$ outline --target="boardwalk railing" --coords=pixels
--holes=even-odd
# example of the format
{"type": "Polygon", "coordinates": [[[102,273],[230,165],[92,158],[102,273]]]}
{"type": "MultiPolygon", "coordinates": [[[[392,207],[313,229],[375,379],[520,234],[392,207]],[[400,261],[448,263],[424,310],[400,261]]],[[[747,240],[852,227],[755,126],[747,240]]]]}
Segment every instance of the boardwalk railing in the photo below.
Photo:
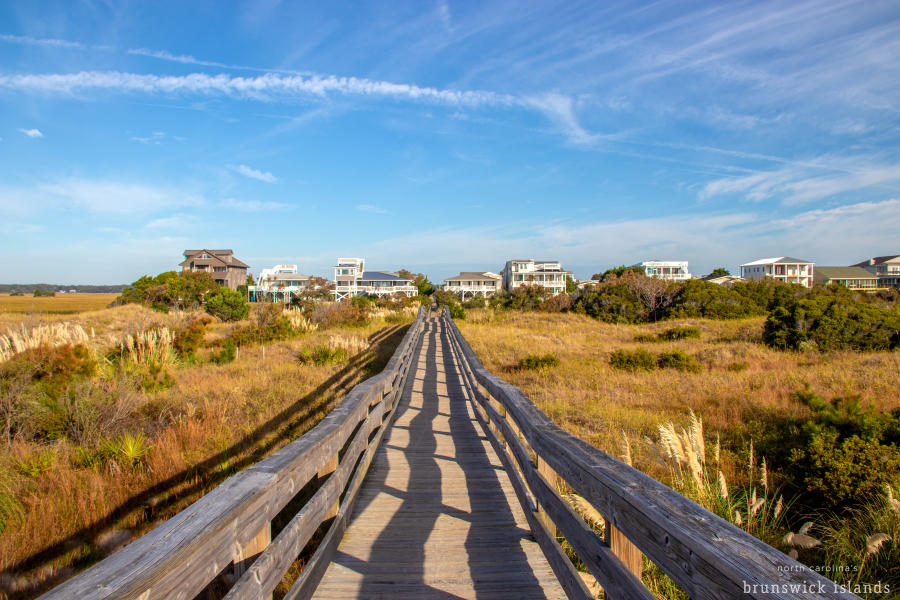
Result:
{"type": "Polygon", "coordinates": [[[569,434],[553,423],[516,387],[487,372],[445,309],[443,316],[460,369],[474,399],[475,413],[505,467],[534,535],[570,599],[592,597],[557,541],[557,531],[571,546],[611,599],[654,599],[640,579],[643,553],[694,599],[767,598],[858,598],[843,588],[637,470],[569,434]],[[556,491],[560,479],[585,499],[605,518],[605,539],[601,539],[556,491]]]}
{"type": "Polygon", "coordinates": [[[393,416],[422,331],[426,311],[423,307],[383,372],[355,386],[342,402],[313,429],[267,458],[232,477],[164,523],[96,565],[45,594],[43,599],[152,599],[163,598],[192,599],[225,572],[236,578],[226,599],[268,598],[323,522],[334,519],[286,598],[309,598],[328,565],[345,530],[352,506],[375,452],[393,416]],[[321,486],[277,536],[271,540],[271,522],[312,479],[320,479],[321,486]]]}

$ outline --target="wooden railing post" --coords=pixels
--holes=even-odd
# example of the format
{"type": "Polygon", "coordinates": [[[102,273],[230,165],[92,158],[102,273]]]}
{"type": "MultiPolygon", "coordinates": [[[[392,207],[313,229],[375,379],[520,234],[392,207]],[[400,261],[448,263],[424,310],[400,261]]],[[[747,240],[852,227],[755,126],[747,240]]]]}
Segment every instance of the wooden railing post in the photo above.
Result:
{"type": "Polygon", "coordinates": [[[267,522],[259,532],[245,545],[240,550],[240,560],[235,561],[233,570],[234,574],[234,581],[238,580],[248,570],[255,558],[263,552],[268,547],[271,542],[271,522],[267,522]]]}
{"type": "MultiPolygon", "coordinates": [[[[545,479],[552,490],[556,490],[558,479],[558,474],[538,455],[536,459],[538,473],[545,479]]],[[[555,523],[552,521],[545,508],[538,502],[537,507],[537,518],[547,529],[551,536],[556,536],[557,529],[555,523]]]]}
{"type": "Polygon", "coordinates": [[[643,556],[639,549],[620,531],[606,518],[605,529],[605,540],[615,556],[617,556],[621,561],[636,577],[640,579],[642,575],[642,560],[643,556]]]}
{"type": "MultiPolygon", "coordinates": [[[[335,471],[338,469],[338,455],[336,454],[317,472],[317,477],[321,480],[325,479],[335,471]]],[[[323,519],[326,520],[337,516],[339,509],[339,500],[335,500],[335,502],[323,519]]]]}

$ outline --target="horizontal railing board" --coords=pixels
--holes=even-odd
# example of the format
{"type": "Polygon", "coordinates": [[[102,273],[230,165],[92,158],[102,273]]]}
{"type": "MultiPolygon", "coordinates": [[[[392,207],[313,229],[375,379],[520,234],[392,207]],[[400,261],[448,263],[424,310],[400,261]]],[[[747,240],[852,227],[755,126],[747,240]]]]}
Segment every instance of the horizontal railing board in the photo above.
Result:
{"type": "MultiPolygon", "coordinates": [[[[556,491],[539,474],[526,450],[506,419],[489,403],[478,397],[482,408],[487,414],[492,424],[498,427],[528,486],[536,501],[542,505],[563,536],[572,546],[601,586],[615,597],[652,600],[656,597],[627,568],[612,551],[556,491]]],[[[495,437],[492,431],[487,427],[488,435],[495,437]]]]}
{"type": "MultiPolygon", "coordinates": [[[[557,542],[555,534],[547,529],[538,519],[531,504],[527,486],[520,473],[513,464],[511,459],[479,410],[479,406],[473,406],[475,415],[505,470],[534,537],[569,600],[589,600],[593,597],[569,559],[557,542]]],[[[461,359],[458,363],[463,364],[461,359]]]]}
{"type": "Polygon", "coordinates": [[[455,324],[448,317],[459,346],[476,379],[493,397],[501,402],[531,447],[574,489],[585,498],[651,560],[659,566],[694,599],[709,599],[744,597],[775,598],[857,598],[829,580],[646,475],[562,430],[545,415],[517,388],[487,371],[455,324]],[[777,586],[776,593],[745,593],[744,589],[762,589],[773,584],[777,586]]]}
{"type": "Polygon", "coordinates": [[[377,404],[366,420],[367,425],[359,428],[336,469],[322,486],[253,563],[226,595],[225,600],[235,600],[241,598],[263,598],[272,593],[282,579],[285,573],[311,538],[341,494],[354,471],[358,458],[367,448],[368,436],[375,427],[376,420],[380,426],[381,416],[384,412],[384,401],[377,404]]]}
{"type": "Polygon", "coordinates": [[[44,594],[42,600],[77,598],[89,600],[138,598],[145,600],[160,598],[191,599],[234,560],[242,560],[242,550],[319,470],[339,452],[359,423],[368,416],[369,405],[382,396],[386,384],[393,388],[398,371],[409,358],[414,340],[421,331],[425,310],[420,308],[418,316],[382,372],[354,387],[341,402],[314,428],[265,459],[231,477],[173,517],[92,567],[44,594]]]}

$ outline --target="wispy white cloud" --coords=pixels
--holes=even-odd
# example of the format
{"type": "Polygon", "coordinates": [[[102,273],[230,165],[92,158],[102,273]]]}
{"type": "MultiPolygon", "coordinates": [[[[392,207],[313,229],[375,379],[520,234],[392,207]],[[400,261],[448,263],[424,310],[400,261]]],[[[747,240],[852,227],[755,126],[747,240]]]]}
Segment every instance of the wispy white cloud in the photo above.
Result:
{"type": "Polygon", "coordinates": [[[149,214],[159,210],[180,207],[195,207],[203,204],[203,199],[182,191],[133,182],[72,177],[60,179],[31,186],[0,188],[0,212],[20,215],[43,214],[52,211],[80,210],[92,213],[114,216],[125,216],[149,214]]]}
{"type": "Polygon", "coordinates": [[[153,50],[145,48],[128,49],[127,54],[149,57],[167,61],[203,66],[210,66],[224,68],[228,68],[228,65],[212,61],[201,60],[189,55],[176,55],[163,50],[153,50]]]}
{"type": "Polygon", "coordinates": [[[82,43],[56,39],[46,39],[36,38],[29,36],[24,36],[4,34],[0,34],[0,41],[16,44],[42,46],[65,48],[83,48],[85,47],[82,43]]]}
{"type": "Polygon", "coordinates": [[[108,71],[85,71],[71,74],[32,74],[0,75],[0,87],[22,91],[52,94],[72,94],[77,92],[106,91],[135,93],[222,95],[239,98],[248,98],[260,100],[273,100],[301,96],[354,95],[424,101],[470,106],[507,104],[521,104],[515,97],[486,91],[452,90],[352,77],[340,77],[331,75],[291,76],[268,74],[256,77],[237,77],[224,74],[212,75],[197,73],[181,76],[164,76],[108,71]]]}
{"type": "Polygon", "coordinates": [[[575,112],[573,100],[571,97],[557,93],[549,93],[544,95],[528,97],[524,102],[541,112],[563,131],[570,141],[577,144],[585,145],[594,143],[605,136],[597,134],[590,134],[581,126],[575,112]]]}
{"type": "Polygon", "coordinates": [[[878,251],[896,246],[896,232],[900,226],[900,199],[850,204],[830,209],[802,211],[784,219],[772,220],[768,212],[747,211],[715,214],[698,213],[582,223],[565,222],[548,225],[529,225],[521,223],[453,229],[447,228],[426,230],[386,239],[357,247],[356,251],[367,256],[377,256],[379,263],[407,266],[426,271],[451,263],[458,267],[498,268],[510,256],[532,256],[538,258],[555,258],[576,269],[579,276],[587,276],[606,266],[628,264],[647,259],[689,260],[694,273],[704,273],[718,266],[728,266],[734,271],[740,264],[766,256],[799,255],[822,264],[848,265],[878,251]],[[414,257],[409,255],[409,247],[419,248],[414,257]]]}
{"type": "Polygon", "coordinates": [[[900,163],[886,163],[881,159],[871,156],[843,157],[823,156],[810,161],[788,164],[777,169],[732,177],[721,178],[708,182],[699,193],[700,199],[707,200],[715,197],[735,194],[751,201],[778,199],[787,205],[795,205],[832,197],[842,193],[866,189],[876,186],[900,183],[900,163]]]}
{"type": "Polygon", "coordinates": [[[218,203],[221,207],[235,210],[241,212],[254,212],[277,211],[292,208],[292,205],[286,203],[271,201],[249,200],[239,200],[232,198],[228,198],[218,203]]]}
{"type": "Polygon", "coordinates": [[[28,137],[33,138],[42,138],[43,136],[42,132],[36,128],[28,129],[22,128],[17,129],[22,133],[28,137]]]}
{"type": "Polygon", "coordinates": [[[131,140],[150,145],[160,145],[162,141],[165,137],[165,133],[160,131],[154,131],[148,136],[141,137],[139,136],[134,136],[130,138],[131,140]]]}
{"type": "Polygon", "coordinates": [[[241,164],[234,167],[231,167],[234,171],[246,177],[269,183],[274,183],[278,181],[277,177],[269,172],[265,172],[255,169],[243,164],[241,164]]]}
{"type": "Polygon", "coordinates": [[[355,207],[357,211],[376,214],[388,214],[388,211],[385,209],[372,204],[357,204],[355,207]]]}
{"type": "Polygon", "coordinates": [[[195,225],[198,219],[192,215],[181,214],[171,215],[171,216],[156,218],[149,221],[144,227],[148,229],[162,230],[171,231],[179,229],[187,229],[195,225]]]}

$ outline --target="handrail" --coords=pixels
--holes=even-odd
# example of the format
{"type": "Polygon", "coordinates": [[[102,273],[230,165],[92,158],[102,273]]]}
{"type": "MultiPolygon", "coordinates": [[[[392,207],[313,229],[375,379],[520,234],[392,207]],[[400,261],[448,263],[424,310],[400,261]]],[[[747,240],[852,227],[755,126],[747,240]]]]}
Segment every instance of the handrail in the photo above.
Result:
{"type": "Polygon", "coordinates": [[[321,543],[288,594],[287,598],[308,598],[331,559],[346,526],[358,489],[395,410],[421,334],[427,310],[421,306],[416,319],[382,372],[355,386],[338,406],[311,430],[265,459],[235,475],[153,530],[95,565],[44,594],[41,600],[74,599],[84,600],[119,599],[193,598],[229,567],[237,579],[227,595],[229,599],[268,598],[317,529],[330,518],[334,519],[321,543]],[[309,481],[318,477],[324,482],[288,525],[271,542],[271,521],[309,481]]]}
{"type": "Polygon", "coordinates": [[[556,539],[557,528],[607,594],[606,598],[654,598],[640,580],[642,552],[694,599],[754,598],[857,599],[856,595],[740,529],[659,482],[562,430],[534,405],[522,391],[486,370],[445,309],[442,316],[476,407],[475,412],[502,461],[536,537],[569,598],[592,597],[569,565],[559,564],[560,547],[556,539]],[[605,519],[606,540],[594,533],[557,492],[557,477],[588,501],[605,519]]]}

